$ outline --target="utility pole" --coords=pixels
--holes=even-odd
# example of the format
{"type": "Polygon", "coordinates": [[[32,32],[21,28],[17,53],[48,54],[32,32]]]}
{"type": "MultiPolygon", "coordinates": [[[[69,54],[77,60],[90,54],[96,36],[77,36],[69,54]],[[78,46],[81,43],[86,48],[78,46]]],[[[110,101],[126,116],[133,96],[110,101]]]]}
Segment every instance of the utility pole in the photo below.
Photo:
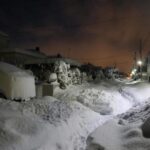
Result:
{"type": "Polygon", "coordinates": [[[70,47],[68,50],[68,59],[70,57],[71,49],[70,47]]]}
{"type": "Polygon", "coordinates": [[[139,46],[139,52],[141,64],[139,64],[140,70],[140,77],[142,80],[142,39],[140,39],[140,46],[139,44],[140,48],[139,46]]]}
{"type": "Polygon", "coordinates": [[[140,48],[139,49],[140,59],[142,62],[142,45],[143,47],[142,43],[142,39],[140,39],[140,48]]]}
{"type": "Polygon", "coordinates": [[[136,67],[137,61],[137,52],[135,50],[133,58],[134,62],[134,67],[136,67]]]}
{"type": "Polygon", "coordinates": [[[115,69],[117,66],[117,64],[115,60],[113,66],[115,69]]]}

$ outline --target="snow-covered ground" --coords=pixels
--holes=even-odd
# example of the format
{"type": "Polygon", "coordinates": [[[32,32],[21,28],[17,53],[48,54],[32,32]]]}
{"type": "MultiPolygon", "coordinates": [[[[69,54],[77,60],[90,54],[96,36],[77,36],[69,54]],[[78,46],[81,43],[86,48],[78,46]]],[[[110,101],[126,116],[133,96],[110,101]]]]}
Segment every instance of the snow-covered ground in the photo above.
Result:
{"type": "Polygon", "coordinates": [[[99,114],[85,107],[81,104],[75,101],[68,102],[55,99],[51,97],[47,97],[38,100],[36,99],[29,102],[18,103],[12,101],[0,99],[0,150],[76,150],[83,149],[86,145],[85,141],[90,132],[91,132],[101,124],[110,118],[108,117],[100,116],[99,114]]]}
{"type": "Polygon", "coordinates": [[[150,93],[149,89],[150,87],[149,83],[139,82],[137,83],[131,83],[122,87],[121,88],[121,92],[123,96],[135,103],[135,106],[125,113],[118,116],[117,116],[111,120],[110,120],[103,125],[98,127],[93,133],[91,133],[87,140],[87,150],[140,150],[149,150],[150,148],[150,93]]]}
{"type": "Polygon", "coordinates": [[[64,92],[57,92],[59,93],[55,96],[59,99],[70,101],[74,100],[78,101],[87,107],[103,115],[115,115],[120,114],[125,112],[132,107],[147,100],[150,96],[150,90],[149,83],[136,81],[138,82],[126,82],[128,83],[122,81],[121,83],[118,81],[113,81],[109,80],[111,81],[102,81],[98,83],[93,84],[95,83],[86,84],[78,86],[73,86],[64,92]]]}
{"type": "MultiPolygon", "coordinates": [[[[147,138],[143,136],[142,129],[140,125],[138,124],[119,124],[121,123],[117,121],[119,120],[111,120],[95,130],[88,138],[87,143],[88,143],[87,150],[127,150],[149,150],[150,148],[150,138],[147,138]]],[[[146,129],[144,126],[144,130],[147,130],[147,126],[146,129]]],[[[149,125],[150,123],[150,119],[148,123],[149,125]]],[[[150,129],[148,129],[149,131],[150,131],[150,129]]],[[[150,132],[149,134],[150,137],[150,132]]]]}
{"type": "Polygon", "coordinates": [[[148,128],[142,125],[149,117],[150,111],[150,87],[149,83],[141,82],[113,81],[109,81],[102,81],[98,83],[86,83],[83,85],[75,86],[71,86],[64,91],[59,89],[56,93],[55,97],[44,97],[40,99],[35,99],[25,102],[20,102],[20,103],[9,100],[0,99],[0,150],[86,150],[129,150],[150,150],[150,140],[144,137],[141,131],[148,128]]]}

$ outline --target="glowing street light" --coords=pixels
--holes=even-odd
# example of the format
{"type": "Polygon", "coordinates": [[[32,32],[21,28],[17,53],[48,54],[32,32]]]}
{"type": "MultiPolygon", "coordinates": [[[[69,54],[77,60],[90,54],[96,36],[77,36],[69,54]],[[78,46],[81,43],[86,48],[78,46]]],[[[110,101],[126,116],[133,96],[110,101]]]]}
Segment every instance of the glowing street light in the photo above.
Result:
{"type": "Polygon", "coordinates": [[[143,62],[140,60],[138,61],[137,62],[138,67],[139,65],[140,73],[140,77],[142,80],[142,66],[143,62]]]}
{"type": "Polygon", "coordinates": [[[137,65],[141,66],[142,65],[142,61],[140,59],[138,62],[137,60],[137,65]]]}

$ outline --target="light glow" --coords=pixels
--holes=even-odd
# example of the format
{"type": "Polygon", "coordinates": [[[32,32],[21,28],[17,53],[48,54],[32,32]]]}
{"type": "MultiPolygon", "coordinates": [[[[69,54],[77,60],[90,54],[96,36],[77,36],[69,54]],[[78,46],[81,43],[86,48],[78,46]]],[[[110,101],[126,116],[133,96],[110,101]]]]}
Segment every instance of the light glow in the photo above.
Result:
{"type": "Polygon", "coordinates": [[[140,59],[138,62],[137,60],[137,65],[141,66],[142,65],[142,61],[140,59]]]}

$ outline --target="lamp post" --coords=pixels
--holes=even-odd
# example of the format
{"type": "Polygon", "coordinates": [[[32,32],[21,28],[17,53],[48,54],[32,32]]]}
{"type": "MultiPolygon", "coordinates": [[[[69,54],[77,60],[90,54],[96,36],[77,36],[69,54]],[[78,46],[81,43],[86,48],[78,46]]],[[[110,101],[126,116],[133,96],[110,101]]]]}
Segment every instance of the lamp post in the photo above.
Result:
{"type": "Polygon", "coordinates": [[[140,77],[142,80],[142,66],[143,62],[140,60],[138,60],[137,63],[138,67],[139,65],[140,73],[140,77]]]}

